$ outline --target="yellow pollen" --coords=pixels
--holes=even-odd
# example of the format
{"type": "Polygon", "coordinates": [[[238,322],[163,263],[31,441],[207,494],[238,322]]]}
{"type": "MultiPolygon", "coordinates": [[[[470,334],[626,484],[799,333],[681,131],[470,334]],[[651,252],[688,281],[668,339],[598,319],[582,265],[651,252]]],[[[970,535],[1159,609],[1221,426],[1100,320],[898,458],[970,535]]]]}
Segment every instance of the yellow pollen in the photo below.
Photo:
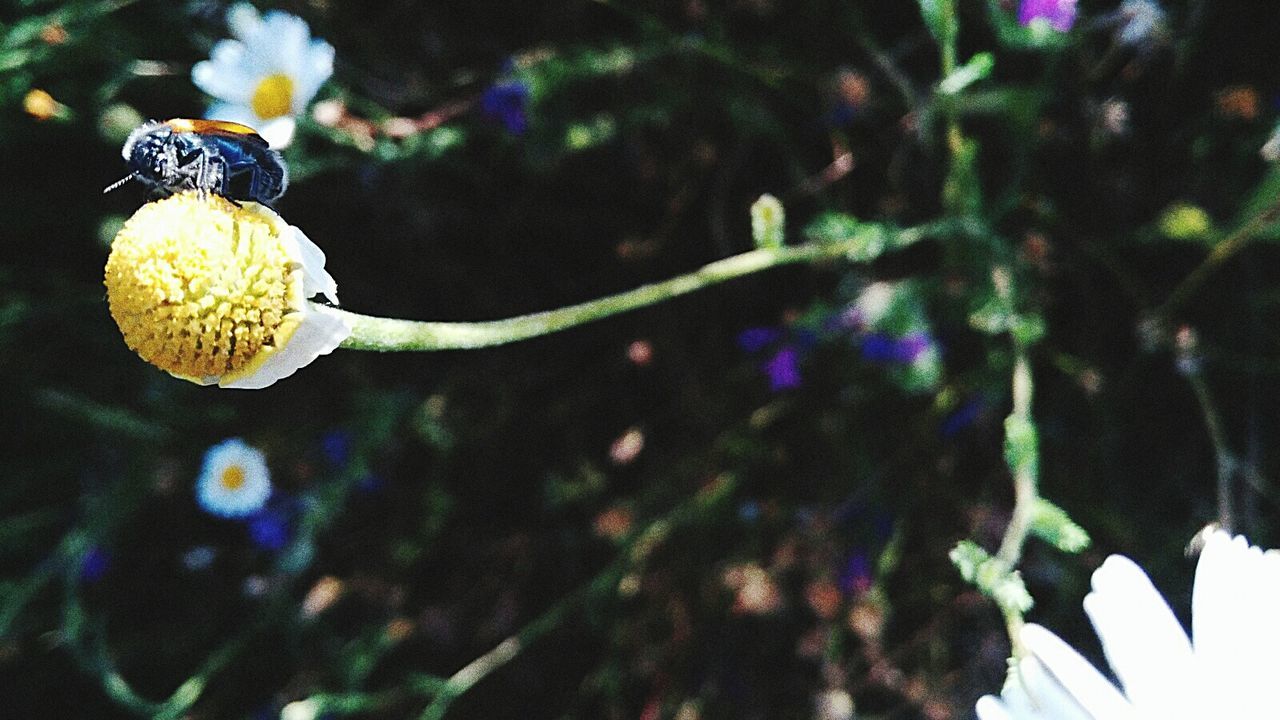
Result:
{"type": "Polygon", "coordinates": [[[254,90],[250,103],[252,109],[259,118],[266,120],[288,115],[291,111],[293,98],[294,84],[292,78],[285,74],[277,73],[263,78],[254,90]]]}
{"type": "Polygon", "coordinates": [[[220,483],[223,488],[229,491],[235,491],[240,489],[244,486],[246,478],[246,474],[243,468],[237,465],[233,465],[225,469],[220,478],[220,483]]]}
{"type": "Polygon", "coordinates": [[[304,303],[300,264],[294,260],[296,249],[289,225],[271,211],[251,201],[238,206],[219,196],[187,192],[144,205],[126,223],[115,238],[106,267],[105,283],[110,312],[128,345],[145,360],[178,377],[202,383],[251,373],[275,350],[284,346],[297,326],[304,303]]]}

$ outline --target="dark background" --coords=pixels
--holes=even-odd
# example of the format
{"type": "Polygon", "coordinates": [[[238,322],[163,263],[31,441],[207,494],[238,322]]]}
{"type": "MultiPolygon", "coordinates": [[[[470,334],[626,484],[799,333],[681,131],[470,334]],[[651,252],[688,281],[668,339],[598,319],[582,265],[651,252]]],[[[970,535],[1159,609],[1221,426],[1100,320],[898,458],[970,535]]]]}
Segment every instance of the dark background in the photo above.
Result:
{"type": "MultiPolygon", "coordinates": [[[[955,118],[979,147],[975,178],[983,240],[943,233],[871,264],[781,268],[551,336],[481,351],[387,355],[340,350],[261,392],[194,387],[148,366],[127,349],[107,311],[101,274],[113,229],[144,200],[138,187],[99,192],[125,172],[117,150],[136,118],[200,117],[206,105],[188,71],[224,33],[222,2],[6,2],[0,23],[0,717],[118,717],[149,713],[128,697],[160,701],[205,667],[207,683],[187,718],[277,717],[283,704],[319,693],[342,694],[356,718],[416,718],[434,695],[430,687],[525,627],[526,647],[451,705],[448,718],[814,718],[824,689],[848,691],[865,718],[970,718],[973,699],[1000,687],[1008,647],[996,608],[959,578],[946,553],[961,538],[997,545],[1012,501],[1001,424],[1009,409],[1010,338],[971,327],[995,266],[1014,268],[1022,311],[1043,315],[1048,333],[1032,348],[1042,490],[1094,536],[1091,550],[1071,557],[1032,540],[1022,567],[1041,621],[1097,658],[1080,606],[1090,571],[1111,551],[1137,559],[1185,620],[1192,570],[1181,547],[1216,515],[1216,451],[1245,463],[1231,481],[1242,531],[1261,546],[1275,543],[1272,438],[1276,435],[1277,255],[1266,233],[1226,260],[1154,334],[1139,328],[1219,240],[1240,226],[1269,169],[1258,153],[1277,120],[1279,19],[1269,3],[1168,2],[1164,33],[1132,48],[1114,42],[1114,3],[1081,1],[1078,25],[1060,44],[1029,48],[997,33],[1013,8],[961,0],[960,57],[995,52],[996,72],[965,94],[955,118]],[[906,281],[942,356],[939,383],[908,389],[854,337],[824,326],[871,280],[906,281]],[[242,524],[205,515],[190,490],[206,448],[235,435],[267,452],[290,545],[266,550],[242,524]],[[1206,241],[1169,238],[1159,221],[1174,202],[1206,210],[1216,229],[1206,241]],[[1178,327],[1194,330],[1210,410],[1198,403],[1172,345],[1178,327]],[[801,385],[774,392],[762,361],[788,342],[801,350],[801,385]],[[42,122],[22,111],[31,88],[48,90],[69,112],[42,122]],[[762,326],[778,332],[767,354],[743,350],[740,334],[762,326]],[[611,457],[611,446],[630,431],[644,438],[635,457],[611,457]],[[1124,104],[1129,122],[1118,131],[1102,121],[1107,102],[1124,104]],[[52,44],[24,30],[58,24],[68,37],[52,44]],[[1222,420],[1226,445],[1214,447],[1206,418],[1222,420]],[[138,74],[135,60],[160,62],[164,74],[138,74]]],[[[336,73],[317,98],[344,101],[352,127],[325,127],[306,116],[286,156],[295,180],[277,209],[325,250],[345,308],[381,316],[477,321],[554,308],[676,275],[752,248],[749,206],[764,191],[784,201],[790,243],[825,212],[901,227],[956,214],[941,198],[950,163],[937,95],[938,52],[913,3],[800,1],[347,3],[319,0],[266,6],[299,14],[337,50],[336,73]],[[485,91],[514,77],[529,84],[522,133],[481,107],[485,91]],[[454,116],[414,141],[387,137],[379,123],[448,108],[454,116]],[[838,92],[840,75],[854,72],[867,83],[858,104],[838,92]],[[609,128],[584,148],[566,142],[573,124],[609,128]],[[821,171],[847,149],[853,170],[821,180],[821,171]],[[632,54],[622,69],[600,61],[608,52],[632,54]]]]}

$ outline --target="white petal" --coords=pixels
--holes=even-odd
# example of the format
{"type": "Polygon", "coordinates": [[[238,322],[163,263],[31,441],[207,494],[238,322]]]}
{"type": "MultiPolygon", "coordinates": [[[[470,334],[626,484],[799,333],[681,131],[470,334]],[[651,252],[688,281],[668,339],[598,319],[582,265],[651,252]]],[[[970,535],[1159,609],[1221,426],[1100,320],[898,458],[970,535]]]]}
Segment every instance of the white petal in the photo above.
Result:
{"type": "Polygon", "coordinates": [[[1136,716],[1133,708],[1120,692],[1087,661],[1080,654],[1051,632],[1039,625],[1028,624],[1021,630],[1020,637],[1024,645],[1088,715],[1098,720],[1133,720],[1136,716]]]}
{"type": "Polygon", "coordinates": [[[245,105],[228,103],[215,103],[205,113],[205,118],[236,122],[253,128],[275,149],[283,149],[290,144],[295,132],[297,123],[295,118],[287,116],[265,120],[258,117],[251,108],[245,105]]]}
{"type": "Polygon", "coordinates": [[[1195,653],[1203,684],[1238,708],[1261,707],[1253,703],[1270,703],[1275,674],[1273,656],[1276,647],[1280,646],[1280,555],[1253,547],[1242,537],[1231,538],[1226,532],[1218,531],[1208,536],[1197,567],[1192,602],[1195,653]]]}
{"type": "Polygon", "coordinates": [[[256,85],[257,76],[251,72],[245,59],[247,49],[243,43],[233,40],[222,40],[215,44],[209,60],[198,62],[192,67],[192,82],[207,94],[226,102],[247,104],[256,85]]]}
{"type": "Polygon", "coordinates": [[[308,299],[320,294],[333,304],[338,304],[336,282],[333,278],[325,269],[326,258],[322,250],[314,243],[299,229],[295,226],[291,226],[298,246],[298,251],[301,259],[304,276],[303,287],[304,294],[308,299]]]}
{"type": "Polygon", "coordinates": [[[227,12],[226,21],[232,36],[243,40],[256,36],[262,25],[262,19],[255,7],[246,1],[234,5],[227,12]]]}
{"type": "Polygon", "coordinates": [[[205,118],[234,122],[250,126],[258,130],[257,126],[260,122],[250,108],[246,105],[230,103],[216,103],[209,107],[205,114],[205,118]]]}
{"type": "Polygon", "coordinates": [[[291,109],[294,114],[303,113],[323,84],[332,75],[335,52],[333,46],[321,40],[316,40],[310,44],[298,75],[294,78],[295,88],[291,109]]]}
{"type": "Polygon", "coordinates": [[[352,329],[345,319],[337,314],[326,312],[326,308],[307,302],[301,323],[283,347],[277,348],[253,374],[233,381],[219,383],[220,387],[238,389],[261,389],[291,375],[312,362],[318,357],[332,352],[351,334],[352,329]]]}
{"type": "Polygon", "coordinates": [[[1057,678],[1050,673],[1036,657],[1030,656],[1020,661],[1015,672],[1011,672],[1002,693],[1009,711],[1017,718],[1042,718],[1046,720],[1091,720],[1078,701],[1071,695],[1057,678]]]}
{"type": "MultiPolygon", "coordinates": [[[[1003,704],[993,696],[984,696],[978,700],[975,709],[979,720],[1014,720],[1014,716],[1010,714],[1003,704]]],[[[1018,720],[1032,720],[1032,716],[1020,716],[1018,720]]]]}
{"type": "Polygon", "coordinates": [[[278,150],[286,147],[290,144],[295,133],[297,122],[294,116],[282,116],[268,120],[257,119],[251,124],[269,144],[273,148],[278,150]]]}
{"type": "Polygon", "coordinates": [[[1129,559],[1111,555],[1093,575],[1093,591],[1084,599],[1084,607],[1098,634],[1111,667],[1119,679],[1127,696],[1134,705],[1154,717],[1176,717],[1185,713],[1194,696],[1195,678],[1193,658],[1189,641],[1173,613],[1142,570],[1129,559]]]}
{"type": "Polygon", "coordinates": [[[299,17],[280,11],[270,11],[265,15],[258,50],[273,72],[285,73],[292,78],[298,78],[302,70],[306,52],[310,43],[310,32],[307,23],[299,17]]]}

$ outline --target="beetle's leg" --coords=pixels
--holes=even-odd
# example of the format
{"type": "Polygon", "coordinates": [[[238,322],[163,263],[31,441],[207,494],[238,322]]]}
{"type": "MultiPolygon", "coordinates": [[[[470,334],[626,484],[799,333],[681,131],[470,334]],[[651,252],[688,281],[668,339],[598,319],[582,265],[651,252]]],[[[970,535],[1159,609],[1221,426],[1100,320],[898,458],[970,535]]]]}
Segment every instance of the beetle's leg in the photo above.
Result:
{"type": "MultiPolygon", "coordinates": [[[[246,199],[261,203],[269,202],[268,192],[271,179],[264,169],[255,163],[246,163],[233,170],[232,177],[244,178],[248,181],[243,185],[246,199]]],[[[231,188],[229,180],[227,184],[231,188]]]]}
{"type": "Polygon", "coordinates": [[[212,192],[224,196],[228,194],[230,180],[226,160],[222,157],[202,152],[197,166],[196,184],[198,189],[205,193],[212,192]]]}

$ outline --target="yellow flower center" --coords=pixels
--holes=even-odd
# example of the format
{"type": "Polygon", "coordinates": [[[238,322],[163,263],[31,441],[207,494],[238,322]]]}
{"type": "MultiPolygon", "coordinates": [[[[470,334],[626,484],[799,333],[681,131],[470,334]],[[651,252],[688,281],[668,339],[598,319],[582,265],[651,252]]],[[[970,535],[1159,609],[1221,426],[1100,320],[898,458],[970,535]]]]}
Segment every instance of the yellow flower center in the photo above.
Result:
{"type": "Polygon", "coordinates": [[[233,465],[225,469],[222,474],[220,479],[220,483],[223,488],[229,491],[235,491],[240,489],[244,486],[246,478],[246,474],[243,468],[237,465],[233,465]]]}
{"type": "Polygon", "coordinates": [[[219,196],[187,192],[144,205],[126,223],[115,238],[107,263],[105,280],[109,309],[128,345],[145,360],[178,377],[202,383],[250,374],[275,350],[284,346],[297,326],[304,303],[300,265],[294,260],[297,250],[291,229],[278,215],[255,203],[234,204],[219,196]]]}
{"type": "Polygon", "coordinates": [[[266,120],[288,115],[291,111],[294,91],[294,83],[291,77],[282,73],[276,73],[265,77],[259,82],[252,95],[250,103],[252,109],[259,118],[266,120]]]}

